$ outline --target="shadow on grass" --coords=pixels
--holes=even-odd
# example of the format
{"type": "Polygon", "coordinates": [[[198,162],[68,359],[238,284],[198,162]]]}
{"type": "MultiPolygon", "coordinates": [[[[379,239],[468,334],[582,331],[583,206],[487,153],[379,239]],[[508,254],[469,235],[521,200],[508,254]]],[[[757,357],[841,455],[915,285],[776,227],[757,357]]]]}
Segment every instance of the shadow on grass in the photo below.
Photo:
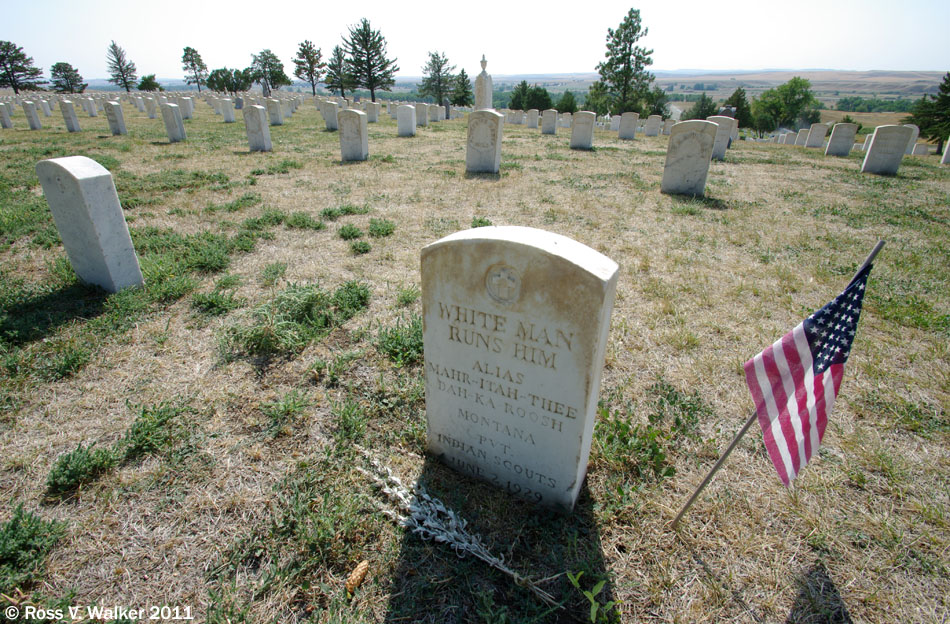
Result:
{"type": "Polygon", "coordinates": [[[852,620],[834,582],[829,576],[822,562],[818,562],[798,579],[799,593],[785,624],[851,624],[852,620]]]}
{"type": "Polygon", "coordinates": [[[102,313],[109,294],[98,287],[74,283],[49,292],[34,296],[7,306],[3,310],[4,314],[0,319],[0,334],[9,343],[18,346],[45,338],[53,334],[59,327],[77,319],[87,320],[102,313]]]}
{"type": "Polygon", "coordinates": [[[728,210],[729,206],[726,202],[720,199],[712,197],[706,195],[698,196],[671,194],[670,197],[676,202],[680,204],[685,204],[717,210],[728,210]]]}
{"type": "Polygon", "coordinates": [[[385,622],[429,622],[438,624],[480,622],[588,622],[592,603],[580,590],[572,585],[566,573],[583,573],[578,580],[581,589],[589,591],[601,581],[606,581],[594,598],[601,606],[614,600],[612,583],[607,572],[590,495],[585,485],[573,513],[566,515],[514,499],[503,491],[454,471],[433,457],[427,456],[418,483],[466,521],[468,532],[478,536],[488,551],[516,573],[537,582],[538,587],[552,596],[557,604],[553,606],[545,603],[528,588],[469,554],[456,554],[450,545],[424,540],[407,530],[401,543],[385,622]]]}
{"type": "Polygon", "coordinates": [[[479,179],[484,180],[497,181],[501,179],[501,173],[479,173],[465,172],[465,179],[479,179]]]}

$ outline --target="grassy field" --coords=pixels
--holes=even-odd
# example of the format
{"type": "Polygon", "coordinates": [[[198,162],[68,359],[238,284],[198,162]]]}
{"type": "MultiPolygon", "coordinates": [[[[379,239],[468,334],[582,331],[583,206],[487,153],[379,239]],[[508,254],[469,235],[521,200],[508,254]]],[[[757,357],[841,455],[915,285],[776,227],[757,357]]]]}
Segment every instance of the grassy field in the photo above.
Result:
{"type": "Polygon", "coordinates": [[[947,622],[950,609],[950,171],[933,157],[906,157],[895,178],[859,174],[861,154],[829,159],[817,150],[740,141],[711,169],[705,198],[689,199],[659,194],[667,136],[622,142],[598,129],[593,152],[570,151],[565,128],[552,138],[521,126],[506,126],[500,176],[465,175],[465,121],[440,122],[401,140],[387,114],[370,127],[370,160],[341,165],[338,135],[326,131],[312,103],[272,132],[274,152],[249,154],[243,124],[225,124],[200,102],[184,143],[168,144],[162,124],[124,104],[129,136],[110,137],[105,117],[80,116],[83,132],[69,135],[58,112],[31,133],[20,110],[0,142],[0,605],[174,606],[205,622],[605,622],[935,622],[947,622]],[[587,482],[572,516],[544,512],[448,470],[426,457],[418,269],[421,247],[455,231],[485,223],[537,227],[569,236],[606,254],[621,265],[587,482]],[[880,237],[888,241],[872,272],[859,331],[821,450],[788,491],[774,473],[757,432],[751,432],[675,532],[666,527],[752,409],[741,365],[841,291],[858,265],[880,237]],[[76,283],[34,172],[36,161],[85,154],[112,171],[148,285],[111,296],[76,283]],[[443,543],[420,539],[382,512],[393,504],[376,484],[373,461],[444,501],[496,557],[555,598],[549,607],[526,586],[443,543]],[[351,595],[343,583],[364,559],[369,573],[351,595]]]}

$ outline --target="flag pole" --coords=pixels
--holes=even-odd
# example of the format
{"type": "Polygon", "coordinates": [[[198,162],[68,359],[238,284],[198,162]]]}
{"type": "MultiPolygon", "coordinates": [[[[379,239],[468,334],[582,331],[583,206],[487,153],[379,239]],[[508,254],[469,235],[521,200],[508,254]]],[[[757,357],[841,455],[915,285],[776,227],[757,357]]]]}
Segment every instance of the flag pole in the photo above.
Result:
{"type": "MultiPolygon", "coordinates": [[[[757,414],[754,410],[745,423],[716,463],[679,512],[670,525],[670,529],[675,529],[683,516],[695,501],[725,462],[728,457],[756,420],[757,414]]],[[[853,282],[867,266],[871,264],[885,244],[885,240],[879,240],[875,246],[860,267],[859,267],[851,281],[853,282]]]]}

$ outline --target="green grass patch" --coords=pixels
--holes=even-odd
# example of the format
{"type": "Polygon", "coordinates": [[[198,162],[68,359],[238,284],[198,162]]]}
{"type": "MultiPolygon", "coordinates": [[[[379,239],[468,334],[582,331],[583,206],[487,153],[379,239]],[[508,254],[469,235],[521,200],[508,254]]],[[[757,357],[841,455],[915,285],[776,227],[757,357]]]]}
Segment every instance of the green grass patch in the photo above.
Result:
{"type": "Polygon", "coordinates": [[[351,252],[355,255],[362,255],[371,252],[371,246],[369,242],[360,240],[352,242],[350,246],[351,252]]]}
{"type": "Polygon", "coordinates": [[[290,214],[284,222],[285,227],[292,229],[299,229],[322,230],[326,228],[326,224],[315,219],[308,213],[298,211],[290,214]]]}
{"type": "Polygon", "coordinates": [[[291,390],[276,401],[266,403],[261,405],[261,410],[267,419],[265,433],[271,437],[288,434],[292,431],[291,425],[299,418],[310,404],[310,399],[304,394],[296,390],[291,390]]]}
{"type": "Polygon", "coordinates": [[[376,345],[380,352],[387,356],[396,366],[409,366],[421,362],[423,354],[422,315],[412,314],[406,323],[403,319],[399,319],[394,327],[380,329],[377,336],[376,345]]]}
{"type": "Polygon", "coordinates": [[[13,588],[24,589],[42,578],[46,560],[49,553],[65,533],[65,525],[55,521],[47,521],[29,511],[24,511],[22,504],[18,504],[14,509],[11,518],[0,525],[0,586],[6,592],[13,594],[13,588]]]}
{"type": "Polygon", "coordinates": [[[85,448],[81,443],[76,449],[59,456],[53,466],[47,478],[48,494],[56,496],[61,496],[70,493],[86,483],[92,482],[102,474],[112,470],[118,461],[115,454],[111,449],[103,448],[95,448],[91,445],[85,448]]]}
{"type": "Polygon", "coordinates": [[[262,270],[259,277],[259,281],[266,286],[272,286],[285,275],[288,267],[286,263],[280,262],[268,263],[262,270]]]}
{"type": "Polygon", "coordinates": [[[471,228],[475,228],[482,227],[492,226],[492,222],[488,218],[476,216],[473,216],[471,223],[471,228]]]}
{"type": "Polygon", "coordinates": [[[369,223],[368,232],[371,237],[380,238],[389,236],[395,232],[395,223],[389,220],[372,218],[369,223]]]}
{"type": "Polygon", "coordinates": [[[411,285],[400,289],[397,293],[397,305],[401,307],[409,307],[418,300],[421,295],[421,291],[416,285],[411,285]]]}
{"type": "Polygon", "coordinates": [[[246,208],[255,206],[263,202],[261,195],[254,193],[245,193],[239,198],[227,203],[219,204],[212,204],[205,209],[206,212],[213,213],[222,210],[229,213],[237,212],[246,208]]]}
{"type": "Polygon", "coordinates": [[[221,337],[220,350],[226,361],[240,355],[267,357],[297,353],[313,341],[326,335],[330,331],[367,307],[370,295],[368,287],[358,282],[352,281],[344,284],[331,294],[314,285],[290,284],[270,301],[255,309],[246,323],[233,325],[225,329],[221,337]]]}
{"type": "Polygon", "coordinates": [[[363,232],[357,227],[351,224],[346,224],[339,228],[338,233],[339,237],[344,240],[352,240],[363,236],[363,232]]]}

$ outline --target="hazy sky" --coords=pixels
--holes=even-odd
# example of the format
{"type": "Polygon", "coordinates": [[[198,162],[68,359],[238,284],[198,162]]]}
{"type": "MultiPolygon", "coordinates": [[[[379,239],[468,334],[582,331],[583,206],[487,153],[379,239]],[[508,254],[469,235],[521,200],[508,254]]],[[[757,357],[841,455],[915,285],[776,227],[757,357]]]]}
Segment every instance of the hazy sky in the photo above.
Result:
{"type": "Polygon", "coordinates": [[[498,2],[391,0],[384,1],[294,0],[162,0],[147,2],[128,0],[3,0],[0,39],[16,42],[46,73],[59,60],[73,64],[86,79],[107,78],[106,49],[114,39],[137,66],[139,76],[155,73],[159,78],[182,78],[181,57],[184,46],[196,47],[210,69],[222,67],[243,68],[251,64],[251,54],[268,47],[280,57],[289,76],[298,43],[308,38],[323,50],[324,60],[348,29],[365,16],[387,40],[389,57],[396,57],[400,76],[420,76],[429,51],[445,52],[451,62],[473,76],[480,71],[478,60],[486,54],[490,74],[563,73],[592,72],[604,56],[607,28],[616,28],[631,7],[639,9],[643,24],[649,31],[639,44],[654,50],[652,70],[698,69],[737,69],[950,70],[947,40],[950,23],[950,0],[801,0],[789,2],[766,0],[689,1],[649,0],[633,4],[629,1],[552,2],[520,0],[498,2]]]}

